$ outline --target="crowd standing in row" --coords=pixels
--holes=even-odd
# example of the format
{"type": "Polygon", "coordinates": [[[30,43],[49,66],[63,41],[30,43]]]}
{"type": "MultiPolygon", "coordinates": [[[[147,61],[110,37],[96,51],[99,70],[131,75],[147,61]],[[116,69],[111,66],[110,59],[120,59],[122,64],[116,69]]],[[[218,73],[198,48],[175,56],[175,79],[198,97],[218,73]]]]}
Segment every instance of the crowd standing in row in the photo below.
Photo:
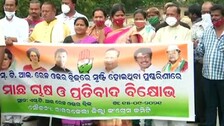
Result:
{"type": "MultiPolygon", "coordinates": [[[[18,4],[18,0],[4,0],[4,7],[5,17],[0,20],[0,67],[6,58],[5,50],[5,45],[11,45],[15,42],[22,43],[28,42],[33,43],[50,43],[55,44],[60,43],[89,44],[91,43],[98,44],[141,43],[158,43],[181,42],[185,41],[194,43],[195,94],[195,106],[196,122],[200,122],[200,125],[212,126],[216,126],[216,121],[217,107],[218,110],[220,126],[224,126],[224,98],[223,100],[224,92],[224,7],[221,5],[213,4],[210,2],[206,2],[201,6],[196,4],[189,6],[184,18],[181,18],[181,9],[175,3],[167,3],[164,7],[164,15],[161,16],[158,8],[154,7],[149,8],[146,12],[140,9],[135,11],[133,15],[134,23],[130,26],[125,26],[125,9],[123,4],[117,3],[112,6],[110,16],[111,26],[106,26],[107,14],[102,8],[96,8],[91,15],[94,23],[91,27],[86,16],[77,12],[75,8],[77,4],[75,0],[62,0],[61,9],[62,13],[56,16],[56,6],[51,2],[45,2],[41,5],[40,1],[34,0],[30,0],[29,14],[26,19],[18,18],[15,14],[18,4]]],[[[112,126],[134,126],[138,125],[169,126],[183,126],[187,123],[183,121],[149,120],[122,120],[118,119],[95,121],[87,120],[83,121],[79,120],[70,120],[53,118],[52,123],[53,126],[69,125],[89,125],[112,126]]],[[[38,121],[38,126],[45,126],[49,125],[49,118],[45,117],[35,117],[38,121]]],[[[170,68],[177,67],[181,61],[179,58],[179,61],[174,63],[170,63],[170,68]]],[[[28,68],[32,70],[32,65],[28,68]]],[[[177,47],[175,51],[179,52],[177,47]]]]}

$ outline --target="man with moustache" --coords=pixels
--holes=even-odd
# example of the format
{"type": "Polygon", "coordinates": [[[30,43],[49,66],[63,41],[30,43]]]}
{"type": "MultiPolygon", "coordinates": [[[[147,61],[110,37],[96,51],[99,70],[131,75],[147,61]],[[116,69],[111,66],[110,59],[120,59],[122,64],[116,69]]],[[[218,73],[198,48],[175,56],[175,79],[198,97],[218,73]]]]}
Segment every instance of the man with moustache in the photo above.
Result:
{"type": "Polygon", "coordinates": [[[196,49],[196,54],[199,56],[203,57],[203,66],[202,71],[204,92],[206,104],[206,126],[215,126],[216,124],[217,112],[217,107],[219,111],[219,119],[221,126],[224,124],[224,98],[223,100],[224,94],[224,41],[224,7],[221,5],[213,5],[210,10],[211,11],[211,15],[213,26],[206,29],[203,34],[201,39],[199,41],[198,45],[196,49]]]}
{"type": "Polygon", "coordinates": [[[156,72],[158,69],[157,68],[153,66],[151,61],[152,59],[152,53],[151,48],[139,48],[139,49],[135,51],[134,56],[135,61],[137,62],[140,68],[139,72],[143,73],[148,72],[156,72]]]}
{"type": "Polygon", "coordinates": [[[45,21],[43,21],[39,23],[34,27],[33,31],[30,36],[29,39],[30,42],[47,43],[61,43],[63,42],[65,37],[67,37],[70,33],[70,31],[67,25],[60,21],[56,19],[55,14],[56,16],[56,7],[54,3],[49,1],[45,2],[44,2],[41,8],[41,14],[44,20],[45,21]]]}
{"type": "Polygon", "coordinates": [[[29,33],[29,27],[27,21],[23,19],[17,17],[15,14],[16,11],[18,6],[18,0],[3,0],[3,5],[5,16],[4,18],[0,20],[0,21],[3,25],[2,26],[4,31],[3,36],[4,34],[6,44],[13,44],[13,42],[27,42],[28,37],[29,33]]]}
{"type": "Polygon", "coordinates": [[[29,25],[29,34],[31,34],[35,25],[43,21],[43,18],[39,15],[41,15],[41,5],[40,1],[36,0],[31,0],[29,6],[29,14],[26,19],[29,25]]]}
{"type": "Polygon", "coordinates": [[[66,24],[69,28],[71,32],[71,34],[75,34],[74,27],[74,21],[79,17],[85,17],[87,20],[87,17],[86,16],[82,14],[77,12],[75,9],[76,9],[77,1],[78,0],[62,0],[61,8],[62,14],[58,15],[57,17],[56,15],[56,18],[66,24]]]}

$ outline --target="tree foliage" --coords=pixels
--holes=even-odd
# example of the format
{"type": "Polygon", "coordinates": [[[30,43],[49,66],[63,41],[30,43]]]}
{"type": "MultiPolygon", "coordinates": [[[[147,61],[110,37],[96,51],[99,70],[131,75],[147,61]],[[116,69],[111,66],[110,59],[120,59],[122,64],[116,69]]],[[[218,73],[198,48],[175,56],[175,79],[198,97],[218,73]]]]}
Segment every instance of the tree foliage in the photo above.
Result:
{"type": "MultiPolygon", "coordinates": [[[[119,2],[124,3],[127,13],[132,13],[137,9],[141,8],[142,9],[146,9],[153,6],[160,7],[161,7],[167,2],[173,2],[177,3],[182,6],[187,6],[196,3],[202,4],[202,3],[207,0],[78,0],[78,2],[76,6],[76,10],[81,13],[85,14],[87,17],[91,18],[92,12],[95,8],[101,8],[105,9],[108,15],[113,4],[119,2]]],[[[17,9],[16,15],[20,17],[26,17],[28,14],[29,0],[19,0],[19,5],[17,9]]],[[[61,13],[60,8],[61,0],[49,0],[55,3],[57,7],[57,12],[58,14],[61,13]]],[[[0,0],[0,6],[1,4],[0,11],[0,17],[2,17],[4,16],[3,5],[3,0],[0,0]]],[[[220,3],[224,4],[224,1],[218,0],[209,0],[215,3],[220,3]]],[[[42,3],[47,0],[40,0],[42,3]]]]}

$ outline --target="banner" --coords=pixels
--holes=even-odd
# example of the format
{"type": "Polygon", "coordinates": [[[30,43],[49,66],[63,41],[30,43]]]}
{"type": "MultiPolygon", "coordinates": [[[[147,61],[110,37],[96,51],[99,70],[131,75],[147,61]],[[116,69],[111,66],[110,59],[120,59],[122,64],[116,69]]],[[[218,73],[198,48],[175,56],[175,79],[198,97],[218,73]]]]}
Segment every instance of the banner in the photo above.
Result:
{"type": "Polygon", "coordinates": [[[194,120],[194,95],[193,72],[193,45],[186,43],[174,43],[170,44],[135,44],[103,45],[99,44],[85,45],[78,45],[74,44],[60,45],[25,44],[25,45],[20,44],[8,47],[7,48],[10,53],[6,55],[12,58],[7,63],[6,60],[3,64],[5,70],[0,72],[1,106],[2,114],[27,115],[49,116],[62,118],[79,119],[108,119],[112,118],[131,119],[154,119],[177,120],[189,121],[194,120]]]}

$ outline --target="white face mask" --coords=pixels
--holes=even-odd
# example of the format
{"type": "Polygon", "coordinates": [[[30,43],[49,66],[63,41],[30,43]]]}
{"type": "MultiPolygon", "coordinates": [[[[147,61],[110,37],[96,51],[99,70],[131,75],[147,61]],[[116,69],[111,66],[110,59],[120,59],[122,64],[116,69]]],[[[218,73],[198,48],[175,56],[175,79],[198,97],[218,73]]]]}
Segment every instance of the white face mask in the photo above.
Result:
{"type": "Polygon", "coordinates": [[[68,5],[64,4],[62,4],[61,7],[61,11],[65,14],[66,14],[70,11],[70,7],[68,5]]]}
{"type": "Polygon", "coordinates": [[[15,10],[14,12],[4,11],[5,12],[5,16],[9,19],[12,19],[15,14],[15,10]]]}
{"type": "Polygon", "coordinates": [[[177,23],[177,19],[174,17],[167,17],[165,21],[169,26],[173,26],[177,23]]]}
{"type": "Polygon", "coordinates": [[[202,21],[212,25],[211,15],[207,13],[203,14],[202,15],[202,21]]]}

